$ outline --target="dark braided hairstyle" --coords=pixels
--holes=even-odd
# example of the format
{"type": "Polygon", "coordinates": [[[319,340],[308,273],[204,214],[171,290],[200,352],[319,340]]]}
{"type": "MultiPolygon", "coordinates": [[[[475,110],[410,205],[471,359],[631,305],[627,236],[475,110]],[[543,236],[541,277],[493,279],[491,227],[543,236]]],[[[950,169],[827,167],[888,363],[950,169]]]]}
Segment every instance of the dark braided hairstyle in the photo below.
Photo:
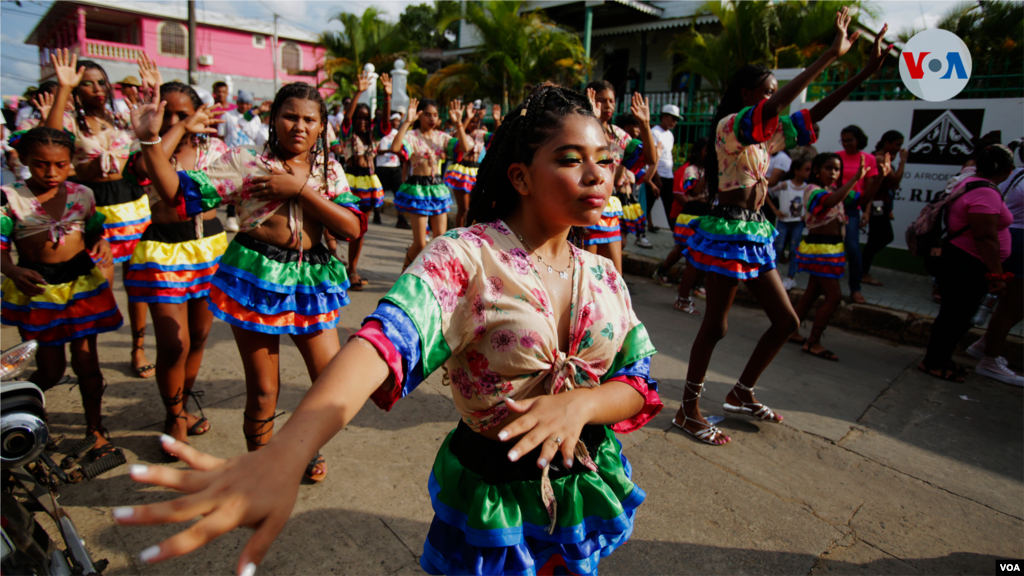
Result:
{"type": "MultiPolygon", "coordinates": [[[[324,185],[329,186],[328,155],[329,144],[327,140],[327,110],[325,101],[315,87],[303,82],[296,82],[284,86],[277,92],[270,111],[268,139],[264,149],[271,157],[281,160],[285,158],[286,153],[281,146],[276,131],[276,122],[282,106],[290,98],[301,100],[310,100],[319,106],[320,121],[322,129],[316,144],[309,152],[311,171],[316,167],[318,159],[323,164],[324,178],[324,185]]],[[[284,168],[290,172],[290,167],[284,162],[284,168]]]]}
{"type": "Polygon", "coordinates": [[[73,137],[65,131],[42,126],[12,135],[9,142],[17,152],[20,158],[25,159],[36,147],[53,145],[64,147],[69,151],[69,155],[73,156],[75,150],[73,137]]]}
{"type": "Polygon", "coordinates": [[[842,158],[839,154],[832,152],[821,153],[813,158],[811,173],[808,180],[813,185],[824,186],[819,177],[820,170],[825,163],[832,159],[838,160],[840,167],[839,177],[831,185],[836,188],[843,186],[842,179],[844,166],[842,158]]]}
{"type": "Polygon", "coordinates": [[[744,66],[734,74],[717,108],[711,126],[712,134],[707,143],[707,153],[705,157],[705,171],[707,187],[709,194],[709,202],[713,201],[719,190],[719,166],[715,144],[715,133],[720,121],[731,114],[735,114],[744,108],[743,104],[742,89],[752,90],[760,85],[766,78],[772,74],[771,70],[762,65],[749,64],[744,66]]]}
{"type": "Polygon", "coordinates": [[[374,120],[374,115],[368,104],[364,103],[358,103],[354,109],[352,119],[352,129],[355,133],[355,117],[361,110],[365,110],[367,117],[367,134],[372,133],[373,122],[374,120]]]}
{"type": "Polygon", "coordinates": [[[1012,171],[1014,167],[1013,152],[1006,146],[997,143],[991,144],[976,152],[975,157],[977,172],[980,177],[990,178],[1006,172],[1012,171]]]}
{"type": "MultiPolygon", "coordinates": [[[[164,83],[160,87],[160,95],[162,100],[167,94],[176,93],[183,94],[191,100],[194,110],[198,110],[203,104],[202,100],[196,91],[189,85],[176,81],[172,81],[164,83]]],[[[193,144],[197,147],[204,147],[208,148],[209,137],[205,134],[193,134],[193,144]]]]}
{"type": "MultiPolygon", "coordinates": [[[[78,66],[87,70],[94,69],[99,71],[102,75],[105,83],[104,87],[104,91],[106,95],[105,102],[105,111],[112,121],[115,126],[122,130],[130,130],[130,126],[125,123],[115,111],[113,104],[113,96],[112,87],[106,72],[103,67],[91,60],[78,60],[78,66]]],[[[74,101],[76,111],[77,123],[81,133],[88,134],[92,133],[86,120],[84,108],[78,95],[78,87],[76,87],[72,94],[74,101]]]]}
{"type": "MultiPolygon", "coordinates": [[[[571,90],[546,83],[535,88],[525,101],[510,111],[492,138],[488,152],[480,165],[477,180],[472,191],[467,220],[470,224],[490,222],[507,218],[519,205],[519,194],[508,177],[508,168],[517,161],[530,166],[536,150],[560,128],[564,119],[570,115],[575,114],[596,118],[587,98],[571,90]]],[[[582,231],[574,227],[569,239],[578,246],[582,240],[582,231]]]]}

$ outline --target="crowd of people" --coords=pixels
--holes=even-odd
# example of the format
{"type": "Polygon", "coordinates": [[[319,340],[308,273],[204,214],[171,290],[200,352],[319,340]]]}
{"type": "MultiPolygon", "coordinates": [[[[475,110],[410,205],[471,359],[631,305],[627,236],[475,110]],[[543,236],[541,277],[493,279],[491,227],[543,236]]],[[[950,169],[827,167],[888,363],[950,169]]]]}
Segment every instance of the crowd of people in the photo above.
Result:
{"type": "MultiPolygon", "coordinates": [[[[168,460],[182,459],[193,471],[135,464],[132,479],[190,493],[179,500],[112,511],[120,524],[151,524],[203,518],[189,529],[141,552],[141,561],[156,562],[188,553],[238,525],[257,528],[239,558],[238,573],[251,576],[289,517],[302,476],[321,482],[328,472],[321,450],[369,400],[386,411],[440,368],[461,418],[439,449],[428,483],[434,514],[420,563],[428,573],[596,573],[599,561],[628,539],[644,496],[614,435],[640,429],[664,407],[649,371],[655,347],[633,308],[621,261],[625,237],[649,247],[650,213],[660,196],[677,244],[654,276],[667,285],[671,266],[687,258],[674,308],[695,315],[694,294],[708,301],[690,355],[682,404],[671,423],[704,444],[723,445],[731,440],[700,411],[699,402],[714,349],[725,334],[738,282],[744,281],[771,321],[726,399],[723,411],[774,424],[784,418],[753,396],[761,375],[788,340],[821,359],[838,360],[819,341],[841,297],[840,278],[848,267],[854,300],[878,250],[892,240],[892,196],[906,161],[902,134],[889,132],[870,155],[861,129],[845,128],[841,152],[816,153],[817,123],[882,66],[889,50],[878,33],[863,71],[808,110],[780,115],[807,85],[858,40],[846,8],[836,14],[836,42],[813,64],[784,86],[763,66],[745,66],[734,76],[715,114],[715,137],[692,142],[686,164],[673,172],[675,106],[665,106],[654,128],[648,101],[633,93],[629,114],[613,123],[616,93],[606,82],[594,81],[579,92],[551,84],[540,85],[504,116],[495,105],[489,130],[482,103],[449,102],[446,121],[436,100],[412,99],[407,110],[391,109],[391,79],[381,75],[382,107],[357,103],[378,81],[365,74],[356,79],[356,92],[331,114],[316,87],[293,82],[259,105],[243,90],[231,104],[226,84],[216,83],[209,97],[179,81],[164,82],[152,60],[139,58],[139,77],[120,81],[123,110],[102,67],[64,52],[53,55],[56,82],[40,87],[30,114],[5,141],[19,180],[2,188],[2,321],[41,344],[32,381],[47,389],[64,379],[66,344],[78,382],[95,459],[115,449],[102,422],[103,377],[97,355],[97,335],[119,329],[124,321],[113,296],[113,264],[121,261],[133,341],[132,365],[139,377],[154,376],[167,416],[159,446],[168,460]],[[225,461],[192,449],[188,440],[211,430],[194,387],[213,319],[229,323],[243,364],[247,396],[242,416],[248,454],[225,461]],[[338,340],[339,311],[369,282],[357,269],[371,214],[377,223],[386,190],[412,235],[399,278],[347,344],[338,340]],[[305,361],[312,386],[286,424],[276,431],[280,335],[289,335],[305,361]],[[787,293],[797,272],[808,272],[811,282],[795,309],[787,293]],[[144,356],[147,314],[155,329],[156,365],[144,356]],[[858,253],[861,211],[871,220],[867,251],[858,253]],[[820,295],[824,296],[806,338],[797,329],[820,295]],[[789,247],[787,279],[775,269],[789,247]],[[347,263],[336,254],[338,241],[348,242],[347,263]],[[215,212],[223,204],[232,210],[223,225],[215,212]],[[446,229],[454,203],[456,228],[446,229]]],[[[948,194],[950,241],[944,243],[936,273],[942,304],[922,370],[938,377],[963,380],[952,354],[984,294],[1020,291],[1023,189],[1009,149],[994,143],[980,148],[948,194]],[[1004,202],[999,183],[1011,186],[1004,202]]],[[[1009,371],[998,353],[1010,327],[1021,319],[1021,297],[1002,299],[980,352],[983,366],[1009,371]]]]}

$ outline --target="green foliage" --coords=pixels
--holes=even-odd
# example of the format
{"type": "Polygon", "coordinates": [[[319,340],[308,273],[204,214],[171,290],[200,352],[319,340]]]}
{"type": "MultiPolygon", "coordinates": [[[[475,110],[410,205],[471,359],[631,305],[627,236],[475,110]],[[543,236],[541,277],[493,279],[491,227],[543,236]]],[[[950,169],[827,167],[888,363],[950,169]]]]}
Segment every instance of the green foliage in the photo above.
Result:
{"type": "MultiPolygon", "coordinates": [[[[1006,66],[1011,70],[1018,71],[1024,69],[1024,52],[1021,47],[1024,40],[1024,3],[1016,1],[994,0],[973,2],[962,2],[949,9],[936,24],[937,28],[955,33],[963,40],[971,53],[973,66],[980,69],[999,68],[1006,66]]],[[[898,34],[900,41],[905,42],[922,30],[912,29],[903,29],[898,34]]]]}
{"type": "Polygon", "coordinates": [[[343,12],[336,15],[331,19],[340,21],[344,29],[341,33],[327,31],[322,33],[320,38],[321,44],[328,50],[324,66],[330,79],[339,86],[338,95],[348,95],[354,91],[354,81],[366,63],[373,63],[378,73],[390,71],[396,58],[409,58],[413,45],[402,26],[384,19],[383,12],[373,7],[369,7],[360,15],[343,12]]]}
{"type": "Polygon", "coordinates": [[[427,3],[407,6],[399,18],[399,25],[403,27],[411,43],[416,51],[433,48],[448,49],[452,47],[453,43],[449,38],[455,38],[458,28],[458,20],[453,20],[444,27],[439,26],[442,21],[460,13],[460,2],[445,0],[435,0],[434,4],[427,3]]]}

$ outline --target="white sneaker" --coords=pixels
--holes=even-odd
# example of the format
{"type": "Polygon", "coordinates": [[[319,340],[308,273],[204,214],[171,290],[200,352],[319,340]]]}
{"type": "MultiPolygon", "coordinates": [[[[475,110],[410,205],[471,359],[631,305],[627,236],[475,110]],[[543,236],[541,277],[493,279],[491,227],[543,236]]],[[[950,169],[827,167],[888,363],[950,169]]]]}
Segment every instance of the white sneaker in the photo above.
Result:
{"type": "Polygon", "coordinates": [[[975,371],[976,373],[1013,386],[1024,387],[1024,377],[1018,375],[999,359],[986,357],[976,366],[975,371]]]}
{"type": "Polygon", "coordinates": [[[647,239],[645,235],[636,237],[635,244],[639,247],[649,249],[653,248],[652,243],[647,239]]]}
{"type": "Polygon", "coordinates": [[[971,356],[978,359],[984,359],[985,338],[983,337],[977,341],[966,349],[966,352],[971,356]]]}
{"type": "Polygon", "coordinates": [[[225,230],[229,232],[239,232],[239,226],[238,221],[236,217],[227,217],[225,225],[225,230]]]}
{"type": "Polygon", "coordinates": [[[785,290],[790,290],[797,286],[794,278],[785,277],[782,283],[785,290]]]}

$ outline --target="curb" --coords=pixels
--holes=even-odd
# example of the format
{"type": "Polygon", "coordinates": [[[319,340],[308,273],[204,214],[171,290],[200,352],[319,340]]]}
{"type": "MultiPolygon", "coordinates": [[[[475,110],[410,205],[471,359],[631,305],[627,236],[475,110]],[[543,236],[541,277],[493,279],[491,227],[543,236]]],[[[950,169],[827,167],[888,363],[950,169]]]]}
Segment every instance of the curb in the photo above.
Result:
{"type": "MultiPolygon", "coordinates": [[[[933,317],[867,304],[850,303],[844,300],[836,310],[830,322],[830,327],[839,327],[871,335],[897,343],[921,347],[927,346],[934,321],[933,317]]],[[[655,258],[624,251],[622,255],[623,272],[650,279],[662,261],[655,258]]],[[[1003,354],[1011,365],[1018,368],[1024,365],[1024,339],[1010,334],[1005,344],[1003,354]]],[[[984,335],[985,329],[975,327],[968,332],[958,345],[962,351],[984,335]]],[[[759,307],[757,301],[747,289],[745,284],[741,282],[737,290],[736,301],[759,307]]],[[[682,261],[669,271],[670,278],[677,281],[684,267],[682,261]]],[[[794,288],[788,292],[794,306],[803,294],[803,289],[794,288]]],[[[809,317],[814,315],[815,305],[809,313],[809,317]]]]}

